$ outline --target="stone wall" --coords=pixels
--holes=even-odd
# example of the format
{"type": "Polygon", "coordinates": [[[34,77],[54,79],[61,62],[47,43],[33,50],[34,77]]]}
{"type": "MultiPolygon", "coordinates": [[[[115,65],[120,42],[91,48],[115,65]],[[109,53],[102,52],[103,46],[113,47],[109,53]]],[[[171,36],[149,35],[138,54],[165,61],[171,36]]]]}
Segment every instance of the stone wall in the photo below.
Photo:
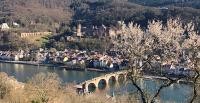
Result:
{"type": "Polygon", "coordinates": [[[24,38],[23,37],[36,36],[49,35],[53,33],[51,32],[35,32],[31,33],[22,33],[21,32],[20,37],[24,38]]]}

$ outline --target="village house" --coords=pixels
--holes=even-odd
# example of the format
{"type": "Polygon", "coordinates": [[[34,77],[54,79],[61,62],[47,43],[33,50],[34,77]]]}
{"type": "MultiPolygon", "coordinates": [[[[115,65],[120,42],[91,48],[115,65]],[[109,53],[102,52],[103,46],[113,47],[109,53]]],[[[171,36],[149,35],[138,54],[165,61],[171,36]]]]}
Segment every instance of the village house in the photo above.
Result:
{"type": "Polygon", "coordinates": [[[12,25],[15,29],[16,28],[20,27],[20,26],[17,22],[13,22],[12,25]]]}
{"type": "Polygon", "coordinates": [[[1,31],[6,31],[10,29],[10,28],[7,23],[2,23],[0,26],[1,31]]]}

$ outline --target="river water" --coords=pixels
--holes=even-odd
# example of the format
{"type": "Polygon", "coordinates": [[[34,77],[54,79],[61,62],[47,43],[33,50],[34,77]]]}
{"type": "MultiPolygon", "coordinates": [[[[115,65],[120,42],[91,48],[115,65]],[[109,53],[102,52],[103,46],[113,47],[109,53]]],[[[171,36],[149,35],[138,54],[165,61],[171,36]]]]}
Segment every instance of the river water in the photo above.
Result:
{"type": "MultiPolygon", "coordinates": [[[[4,72],[8,74],[10,76],[12,76],[21,82],[25,82],[35,75],[42,72],[45,73],[50,72],[57,73],[64,83],[79,83],[93,78],[99,76],[104,75],[104,73],[95,72],[87,71],[77,71],[65,70],[58,68],[54,67],[36,66],[29,65],[15,64],[4,63],[0,63],[0,72],[4,72]]],[[[161,101],[161,103],[187,103],[187,100],[191,98],[188,98],[191,96],[192,90],[191,86],[187,84],[173,84],[173,85],[162,90],[159,96],[159,98],[161,101]]],[[[116,95],[119,93],[121,94],[132,93],[136,92],[136,90],[132,84],[130,83],[132,82],[126,82],[122,83],[118,83],[118,86],[114,86],[110,87],[107,91],[108,94],[116,95]]],[[[137,83],[139,83],[143,90],[147,91],[151,97],[152,96],[154,96],[151,94],[154,94],[158,88],[163,82],[164,81],[154,80],[142,79],[137,83]]]]}

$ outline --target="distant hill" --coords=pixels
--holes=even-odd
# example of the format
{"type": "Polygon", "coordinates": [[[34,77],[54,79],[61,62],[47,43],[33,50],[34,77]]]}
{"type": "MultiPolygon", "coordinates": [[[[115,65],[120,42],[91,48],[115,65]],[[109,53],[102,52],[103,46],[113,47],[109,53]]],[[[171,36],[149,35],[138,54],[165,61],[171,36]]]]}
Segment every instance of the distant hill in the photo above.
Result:
{"type": "MultiPolygon", "coordinates": [[[[133,21],[136,23],[140,24],[142,28],[146,28],[148,21],[155,19],[160,20],[164,23],[170,18],[174,18],[178,17],[182,18],[184,22],[194,21],[196,25],[196,29],[200,31],[200,5],[199,0],[0,0],[0,23],[7,22],[11,27],[13,22],[19,23],[20,27],[12,30],[18,33],[18,31],[23,32],[51,31],[55,34],[62,34],[60,35],[54,35],[50,40],[50,47],[58,42],[63,45],[65,42],[60,41],[60,38],[73,34],[76,29],[77,24],[80,23],[86,28],[90,28],[94,26],[99,26],[104,25],[110,27],[117,24],[118,21],[124,21],[127,23],[133,21]]],[[[0,49],[4,47],[6,49],[12,47],[16,49],[20,47],[26,47],[21,44],[29,44],[26,42],[24,43],[24,40],[16,41],[20,40],[9,33],[10,35],[0,32],[0,49]],[[10,44],[9,40],[13,42],[13,44],[10,44]],[[14,45],[18,44],[19,46],[14,45]]]]}
{"type": "Polygon", "coordinates": [[[172,5],[170,6],[174,5],[172,6],[185,7],[190,7],[198,9],[200,9],[200,0],[127,0],[130,2],[136,3],[141,5],[148,6],[157,6],[155,7],[162,6],[168,6],[172,5]]]}
{"type": "Polygon", "coordinates": [[[197,2],[200,0],[185,1],[185,5],[188,4],[188,6],[179,6],[180,4],[180,0],[100,0],[96,2],[87,1],[83,2],[84,0],[82,2],[79,0],[81,2],[74,2],[74,4],[70,7],[74,9],[75,13],[74,17],[73,15],[73,20],[81,20],[81,22],[85,25],[100,25],[104,24],[108,26],[117,23],[117,21],[122,20],[126,22],[134,21],[140,24],[145,27],[149,20],[156,19],[164,21],[166,21],[168,18],[179,17],[183,18],[185,22],[192,20],[197,20],[194,22],[199,22],[200,24],[200,17],[199,19],[200,14],[200,10],[194,7],[190,7],[190,4],[193,3],[197,2]],[[162,8],[165,7],[164,9],[162,8]]]}
{"type": "MultiPolygon", "coordinates": [[[[50,31],[59,32],[71,31],[70,27],[71,28],[75,26],[77,22],[82,23],[87,26],[100,25],[104,24],[108,26],[113,25],[118,22],[116,21],[123,20],[126,22],[135,21],[139,23],[143,26],[147,25],[148,20],[157,19],[165,21],[167,18],[172,17],[180,16],[181,17],[186,18],[186,20],[192,20],[200,15],[199,7],[200,5],[200,0],[0,0],[0,23],[6,22],[11,23],[14,21],[20,24],[24,31],[36,31],[40,30],[42,31],[46,30],[50,31]],[[161,10],[162,6],[169,10],[161,10]]],[[[198,17],[196,21],[200,21],[198,17]]]]}

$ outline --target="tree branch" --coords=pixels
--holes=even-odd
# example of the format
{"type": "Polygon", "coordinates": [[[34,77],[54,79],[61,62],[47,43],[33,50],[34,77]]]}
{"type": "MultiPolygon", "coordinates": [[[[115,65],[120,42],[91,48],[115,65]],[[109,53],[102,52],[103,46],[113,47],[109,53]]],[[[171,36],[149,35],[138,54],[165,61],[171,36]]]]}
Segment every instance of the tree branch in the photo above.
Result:
{"type": "Polygon", "coordinates": [[[133,76],[129,76],[129,78],[134,86],[136,87],[140,94],[142,102],[145,103],[147,103],[144,93],[141,88],[137,85],[136,81],[134,81],[134,77],[133,76]]]}
{"type": "Polygon", "coordinates": [[[197,90],[196,86],[197,80],[200,76],[200,75],[199,71],[195,68],[196,76],[194,77],[193,84],[193,94],[192,98],[189,103],[193,103],[196,98],[198,94],[197,95],[197,90]]]}
{"type": "Polygon", "coordinates": [[[155,103],[156,96],[157,98],[159,94],[160,94],[161,90],[170,86],[175,83],[177,83],[177,81],[185,77],[181,77],[174,79],[171,78],[166,76],[167,80],[168,78],[168,83],[161,85],[153,97],[150,103],[155,103]]]}

